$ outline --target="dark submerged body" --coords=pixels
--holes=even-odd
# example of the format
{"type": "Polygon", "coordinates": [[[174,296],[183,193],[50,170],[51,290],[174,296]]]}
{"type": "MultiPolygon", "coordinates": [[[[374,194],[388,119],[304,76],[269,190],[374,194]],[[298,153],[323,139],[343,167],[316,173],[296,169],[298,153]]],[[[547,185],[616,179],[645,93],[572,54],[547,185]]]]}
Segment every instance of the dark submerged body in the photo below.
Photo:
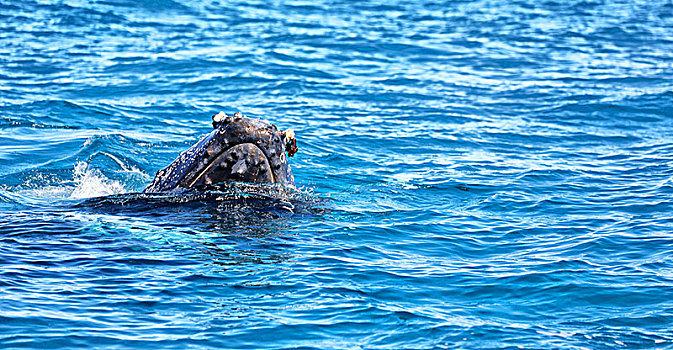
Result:
{"type": "Polygon", "coordinates": [[[221,112],[213,116],[213,124],[214,130],[205,136],[189,149],[183,152],[167,167],[158,171],[152,183],[145,188],[144,193],[152,193],[190,189],[230,182],[265,183],[275,183],[295,187],[294,179],[286,154],[292,157],[297,150],[294,134],[291,130],[281,131],[274,125],[258,120],[244,117],[238,112],[232,118],[221,112]]]}

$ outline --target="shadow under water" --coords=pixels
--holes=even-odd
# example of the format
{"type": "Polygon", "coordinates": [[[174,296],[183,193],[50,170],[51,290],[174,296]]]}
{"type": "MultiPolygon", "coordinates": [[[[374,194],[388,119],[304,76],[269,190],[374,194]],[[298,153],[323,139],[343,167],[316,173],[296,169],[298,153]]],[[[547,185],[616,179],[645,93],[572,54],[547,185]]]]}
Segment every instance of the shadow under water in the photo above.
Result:
{"type": "MultiPolygon", "coordinates": [[[[4,239],[14,241],[26,248],[45,249],[44,242],[54,242],[93,251],[110,251],[115,259],[141,256],[145,259],[167,259],[158,257],[166,255],[179,261],[196,261],[215,266],[234,266],[279,263],[289,258],[288,252],[293,251],[295,226],[304,220],[325,213],[328,202],[307,192],[277,185],[233,183],[177,192],[153,193],[131,193],[92,198],[77,202],[39,203],[19,209],[1,212],[0,223],[5,229],[4,239]]],[[[77,250],[68,254],[78,255],[77,250]]]]}
{"type": "Polygon", "coordinates": [[[323,214],[327,209],[327,201],[300,190],[274,184],[227,183],[179,191],[155,193],[128,193],[88,199],[76,204],[75,207],[80,210],[111,215],[120,215],[138,218],[151,218],[155,225],[177,228],[184,227],[228,234],[244,231],[253,236],[263,236],[274,233],[276,226],[269,223],[286,221],[290,217],[323,214]]]}

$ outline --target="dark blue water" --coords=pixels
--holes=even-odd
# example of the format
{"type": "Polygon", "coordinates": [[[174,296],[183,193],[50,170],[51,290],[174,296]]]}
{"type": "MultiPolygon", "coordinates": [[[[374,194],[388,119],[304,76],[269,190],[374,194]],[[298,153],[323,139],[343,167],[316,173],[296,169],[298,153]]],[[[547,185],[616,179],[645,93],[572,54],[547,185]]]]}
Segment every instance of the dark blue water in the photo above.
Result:
{"type": "Polygon", "coordinates": [[[673,347],[673,3],[669,1],[481,1],[439,2],[262,1],[256,2],[143,0],[59,1],[0,1],[0,348],[162,348],[185,349],[208,348],[525,348],[604,349],[673,347]],[[154,174],[210,129],[210,116],[220,110],[260,117],[296,131],[300,150],[291,162],[300,189],[290,197],[239,192],[187,197],[137,196],[154,174]]]}

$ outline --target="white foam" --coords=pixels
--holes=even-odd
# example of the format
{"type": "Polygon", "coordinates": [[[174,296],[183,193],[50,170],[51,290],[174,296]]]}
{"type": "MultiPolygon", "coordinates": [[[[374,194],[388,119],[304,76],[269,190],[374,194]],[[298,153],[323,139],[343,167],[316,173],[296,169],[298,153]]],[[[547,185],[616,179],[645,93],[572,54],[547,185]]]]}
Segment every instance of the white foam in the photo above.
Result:
{"type": "Polygon", "coordinates": [[[70,199],[82,199],[117,194],[125,192],[124,186],[118,181],[110,180],[97,169],[88,169],[88,164],[85,162],[78,162],[74,168],[74,174],[75,188],[70,195],[70,199]]]}

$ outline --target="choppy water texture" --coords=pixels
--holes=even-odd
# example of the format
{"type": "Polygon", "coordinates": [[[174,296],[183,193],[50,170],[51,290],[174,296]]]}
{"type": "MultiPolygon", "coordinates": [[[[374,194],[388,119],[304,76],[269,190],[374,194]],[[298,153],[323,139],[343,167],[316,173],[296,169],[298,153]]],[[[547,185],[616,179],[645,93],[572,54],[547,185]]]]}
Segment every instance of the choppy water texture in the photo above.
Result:
{"type": "Polygon", "coordinates": [[[0,347],[95,348],[531,348],[673,348],[673,6],[671,1],[464,1],[457,2],[267,1],[252,2],[144,0],[58,1],[0,1],[0,347]],[[156,172],[210,129],[210,116],[219,111],[245,113],[297,131],[300,150],[291,163],[301,190],[291,198],[235,192],[185,198],[136,196],[156,172]]]}

